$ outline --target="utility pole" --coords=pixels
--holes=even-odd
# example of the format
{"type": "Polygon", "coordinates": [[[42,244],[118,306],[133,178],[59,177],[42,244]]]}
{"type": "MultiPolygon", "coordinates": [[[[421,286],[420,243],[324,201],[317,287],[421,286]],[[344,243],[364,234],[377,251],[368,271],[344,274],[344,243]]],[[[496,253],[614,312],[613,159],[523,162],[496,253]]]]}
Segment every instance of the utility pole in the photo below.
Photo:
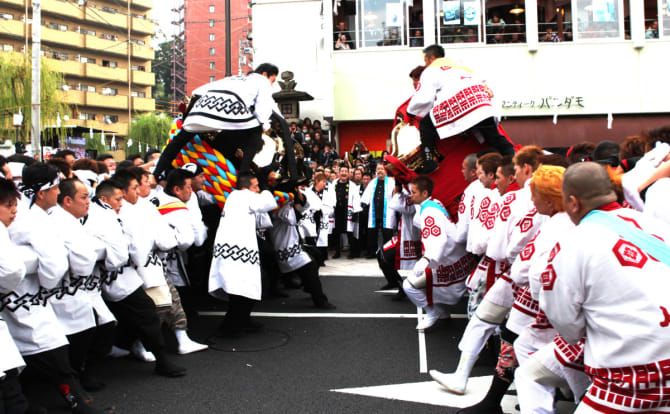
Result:
{"type": "Polygon", "coordinates": [[[226,36],[225,43],[226,67],[225,72],[225,76],[228,77],[232,75],[231,52],[231,11],[230,0],[225,0],[225,27],[226,31],[225,38],[226,36]]]}
{"type": "MultiPolygon", "coordinates": [[[[131,2],[127,0],[127,48],[128,70],[127,74],[128,80],[128,119],[126,137],[126,142],[128,142],[130,129],[131,129],[132,117],[132,105],[133,101],[132,96],[132,72],[131,57],[133,45],[131,41],[131,29],[132,19],[130,6],[131,2]]],[[[104,130],[101,135],[104,137],[104,130]]]]}
{"type": "Polygon", "coordinates": [[[40,160],[42,160],[41,141],[41,130],[40,126],[41,122],[41,103],[40,99],[41,85],[40,71],[41,29],[41,0],[33,0],[32,35],[32,64],[31,105],[31,143],[34,154],[39,154],[40,160]]]}

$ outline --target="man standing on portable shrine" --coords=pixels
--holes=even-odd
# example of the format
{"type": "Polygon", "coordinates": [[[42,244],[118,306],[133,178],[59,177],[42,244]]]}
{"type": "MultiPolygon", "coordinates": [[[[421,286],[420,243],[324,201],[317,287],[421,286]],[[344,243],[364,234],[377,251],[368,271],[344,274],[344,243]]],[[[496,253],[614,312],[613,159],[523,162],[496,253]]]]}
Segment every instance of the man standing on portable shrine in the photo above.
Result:
{"type": "Polygon", "coordinates": [[[182,131],[167,145],[153,173],[157,178],[162,171],[170,169],[170,165],[183,147],[198,133],[219,131],[214,142],[214,147],[227,157],[231,156],[238,147],[242,150],[243,156],[238,169],[238,173],[249,172],[252,159],[263,146],[262,133],[270,129],[270,117],[276,105],[272,97],[272,86],[278,74],[278,67],[269,63],[263,63],[247,76],[239,75],[227,77],[207,84],[195,89],[184,119],[182,131]]]}

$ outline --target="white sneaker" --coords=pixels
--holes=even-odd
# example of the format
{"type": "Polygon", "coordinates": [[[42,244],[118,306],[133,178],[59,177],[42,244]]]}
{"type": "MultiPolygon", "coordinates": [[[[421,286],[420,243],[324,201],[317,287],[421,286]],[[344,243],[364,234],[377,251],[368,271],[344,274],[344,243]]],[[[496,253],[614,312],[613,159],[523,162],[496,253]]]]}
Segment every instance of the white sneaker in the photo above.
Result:
{"type": "Polygon", "coordinates": [[[432,378],[441,385],[448,391],[458,395],[464,395],[466,390],[468,377],[463,378],[461,375],[453,374],[448,374],[442,373],[436,370],[430,370],[429,373],[432,378]]]}
{"type": "Polygon", "coordinates": [[[110,351],[107,356],[114,358],[121,358],[129,355],[130,351],[114,346],[113,345],[110,351]]]}
{"type": "Polygon", "coordinates": [[[155,362],[156,360],[154,354],[146,350],[140,340],[136,340],[131,347],[130,351],[133,355],[135,357],[140,360],[144,362],[155,362]]]}
{"type": "Polygon", "coordinates": [[[198,343],[190,339],[187,334],[185,330],[178,329],[174,331],[178,341],[178,354],[187,354],[202,351],[208,349],[208,345],[198,343]]]}
{"type": "Polygon", "coordinates": [[[434,325],[440,318],[440,314],[436,312],[434,313],[429,313],[424,315],[418,322],[416,328],[417,330],[422,331],[428,329],[434,325]]]}

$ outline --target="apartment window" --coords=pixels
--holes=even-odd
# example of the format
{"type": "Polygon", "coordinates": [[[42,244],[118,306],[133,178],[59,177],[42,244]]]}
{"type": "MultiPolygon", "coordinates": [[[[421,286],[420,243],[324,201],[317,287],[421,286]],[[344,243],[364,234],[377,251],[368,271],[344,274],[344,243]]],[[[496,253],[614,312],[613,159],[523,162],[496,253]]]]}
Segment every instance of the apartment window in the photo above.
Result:
{"type": "Polygon", "coordinates": [[[215,54],[215,48],[213,47],[211,48],[209,48],[209,54],[210,56],[214,56],[215,54]]]}
{"type": "Polygon", "coordinates": [[[78,119],[83,120],[95,120],[96,114],[92,113],[80,112],[78,114],[78,119]]]}
{"type": "Polygon", "coordinates": [[[210,76],[209,78],[209,82],[214,82],[216,80],[215,77],[216,76],[210,76]]]}
{"type": "Polygon", "coordinates": [[[81,91],[92,92],[96,92],[96,87],[91,85],[79,84],[78,86],[78,90],[81,91]]]}
{"type": "Polygon", "coordinates": [[[215,11],[215,6],[213,5],[209,5],[209,13],[214,13],[215,11]]]}
{"type": "Polygon", "coordinates": [[[210,41],[214,41],[215,39],[215,35],[214,33],[210,33],[209,35],[209,39],[210,41]]]}
{"type": "Polygon", "coordinates": [[[68,26],[52,22],[50,22],[49,25],[50,28],[55,30],[66,31],[68,30],[68,26]]]}
{"type": "Polygon", "coordinates": [[[103,115],[103,122],[108,124],[117,123],[118,121],[118,116],[116,115],[103,115]]]}
{"type": "Polygon", "coordinates": [[[72,89],[70,85],[66,84],[62,84],[61,87],[61,89],[65,91],[70,91],[68,90],[72,89]]]}
{"type": "Polygon", "coordinates": [[[1,18],[5,20],[13,20],[14,18],[14,16],[12,14],[4,13],[0,15],[1,18]]]}
{"type": "Polygon", "coordinates": [[[78,33],[88,35],[95,36],[96,34],[96,32],[94,31],[82,28],[78,28],[78,33]]]}
{"type": "Polygon", "coordinates": [[[14,50],[14,46],[10,44],[3,44],[2,46],[2,50],[5,52],[12,51],[14,50]]]}
{"type": "Polygon", "coordinates": [[[106,12],[116,14],[114,13],[118,13],[118,10],[114,8],[106,7],[102,7],[101,9],[106,12]]]}
{"type": "Polygon", "coordinates": [[[145,98],[146,97],[146,93],[144,92],[142,92],[132,91],[131,94],[132,98],[133,97],[145,98]]]}
{"type": "Polygon", "coordinates": [[[215,70],[215,62],[209,62],[209,69],[211,70],[215,70]]]}
{"type": "Polygon", "coordinates": [[[145,71],[145,67],[141,65],[131,65],[131,69],[137,71],[145,71]]]}
{"type": "Polygon", "coordinates": [[[82,56],[82,57],[79,58],[79,61],[82,63],[90,63],[94,64],[96,63],[96,59],[82,56]]]}
{"type": "Polygon", "coordinates": [[[214,27],[215,23],[215,20],[214,19],[210,19],[209,22],[209,27],[214,27]]]}
{"type": "Polygon", "coordinates": [[[102,90],[102,94],[105,95],[112,96],[116,96],[118,93],[118,89],[114,88],[103,88],[102,90]]]}
{"type": "Polygon", "coordinates": [[[118,67],[118,63],[115,61],[102,60],[102,65],[103,67],[116,68],[118,67]]]}

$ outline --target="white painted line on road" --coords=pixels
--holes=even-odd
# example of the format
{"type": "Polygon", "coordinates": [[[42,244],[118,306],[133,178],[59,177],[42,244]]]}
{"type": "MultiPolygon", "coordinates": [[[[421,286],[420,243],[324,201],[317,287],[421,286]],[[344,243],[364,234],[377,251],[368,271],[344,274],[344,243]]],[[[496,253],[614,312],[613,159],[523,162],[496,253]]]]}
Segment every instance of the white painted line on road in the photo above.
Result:
{"type": "MultiPolygon", "coordinates": [[[[427,362],[426,348],[425,335],[425,331],[422,329],[418,331],[418,335],[419,357],[419,372],[424,374],[428,373],[427,362]]],[[[423,311],[421,307],[417,307],[417,322],[421,319],[423,315],[423,311]]]]}
{"type": "MultiPolygon", "coordinates": [[[[250,316],[263,317],[290,318],[367,318],[390,319],[417,319],[417,313],[407,314],[381,313],[305,313],[294,312],[292,313],[269,312],[252,312],[250,316]]],[[[227,312],[219,311],[200,311],[198,315],[205,316],[224,316],[227,312]]],[[[464,314],[452,314],[451,317],[455,319],[464,319],[468,316],[464,314]]]]}

